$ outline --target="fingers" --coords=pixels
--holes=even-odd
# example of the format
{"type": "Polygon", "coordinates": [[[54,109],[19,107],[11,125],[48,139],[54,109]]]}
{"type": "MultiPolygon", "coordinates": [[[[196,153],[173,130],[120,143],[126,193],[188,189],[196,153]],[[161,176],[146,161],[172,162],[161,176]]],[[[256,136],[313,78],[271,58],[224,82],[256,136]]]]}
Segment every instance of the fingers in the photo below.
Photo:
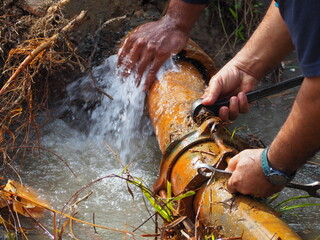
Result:
{"type": "Polygon", "coordinates": [[[238,68],[237,61],[232,61],[232,60],[224,66],[218,73],[211,78],[209,85],[202,96],[203,99],[202,102],[203,105],[213,105],[217,100],[217,99],[222,97],[226,98],[231,96],[230,103],[228,107],[222,107],[219,112],[219,117],[225,121],[230,120],[235,120],[239,115],[239,113],[244,113],[248,111],[249,107],[246,94],[243,92],[251,91],[254,86],[255,78],[238,68]]]}
{"type": "Polygon", "coordinates": [[[162,50],[163,48],[159,42],[149,41],[142,37],[137,38],[133,35],[128,37],[125,41],[122,48],[119,50],[118,57],[118,66],[123,66],[123,74],[126,78],[132,71],[136,71],[136,82],[137,88],[141,83],[144,73],[146,73],[146,81],[144,82],[142,87],[144,91],[147,91],[156,77],[157,73],[166,60],[171,56],[171,52],[162,50]]]}
{"type": "Polygon", "coordinates": [[[229,117],[229,108],[225,106],[224,106],[220,108],[219,113],[219,117],[222,119],[220,120],[227,121],[231,120],[229,117]]]}
{"type": "Polygon", "coordinates": [[[137,86],[141,85],[145,91],[150,87],[156,76],[156,74],[165,61],[173,54],[180,52],[185,46],[189,37],[187,32],[179,28],[176,28],[175,24],[171,25],[171,20],[168,22],[166,18],[160,19],[162,20],[147,23],[142,25],[135,30],[127,37],[118,53],[118,66],[122,66],[128,76],[132,72],[136,73],[136,80],[137,86]],[[141,84],[141,80],[146,75],[146,81],[141,84]]]}
{"type": "Polygon", "coordinates": [[[143,91],[147,91],[149,89],[156,77],[157,72],[158,72],[161,67],[169,57],[168,57],[165,55],[158,54],[156,58],[154,58],[154,60],[151,64],[147,74],[146,79],[143,85],[143,91]]]}
{"type": "Polygon", "coordinates": [[[241,113],[245,113],[249,111],[249,105],[248,101],[247,96],[244,92],[240,92],[238,95],[239,103],[239,112],[241,113]]]}
{"type": "MultiPolygon", "coordinates": [[[[122,48],[119,53],[118,64],[118,66],[122,66],[122,74],[127,78],[134,69],[140,65],[136,65],[141,62],[141,59],[143,59],[142,65],[143,64],[153,58],[153,52],[151,52],[145,51],[145,42],[144,38],[141,38],[133,42],[133,39],[129,37],[125,42],[122,48]]],[[[136,78],[136,83],[137,87],[140,83],[141,79],[141,73],[140,76],[136,78]]],[[[144,71],[146,67],[146,66],[143,65],[139,67],[140,71],[144,71]]],[[[139,76],[139,72],[138,75],[139,76]]]]}
{"type": "Polygon", "coordinates": [[[132,40],[129,40],[129,37],[125,39],[123,44],[121,48],[119,49],[118,54],[118,66],[121,66],[123,64],[124,60],[129,53],[131,48],[132,48],[133,42],[132,40]]]}
{"type": "Polygon", "coordinates": [[[248,167],[251,166],[247,164],[247,168],[243,167],[246,165],[243,163],[247,161],[247,159],[241,158],[241,153],[232,158],[229,162],[226,170],[229,171],[233,172],[227,183],[227,188],[230,193],[237,193],[237,192],[241,193],[245,195],[252,195],[257,196],[257,192],[253,184],[252,183],[252,176],[251,176],[244,171],[244,170],[248,171],[248,167]]]}
{"type": "Polygon", "coordinates": [[[232,176],[231,176],[228,181],[227,186],[227,190],[231,193],[236,193],[238,192],[237,187],[236,181],[234,181],[234,177],[232,176]]]}
{"type": "MultiPolygon", "coordinates": [[[[152,47],[148,46],[152,44],[148,44],[147,47],[146,51],[143,52],[143,54],[140,59],[139,59],[135,61],[136,65],[137,79],[137,86],[139,86],[144,72],[145,72],[150,63],[156,61],[155,52],[155,50],[153,46],[152,47]]],[[[156,69],[155,73],[152,77],[154,78],[156,73],[159,69],[156,69]]],[[[149,71],[150,72],[151,68],[149,71]]],[[[149,76],[149,73],[148,74],[149,76]]]]}
{"type": "Polygon", "coordinates": [[[249,108],[249,105],[247,101],[247,97],[245,93],[244,92],[240,92],[237,96],[234,96],[230,98],[228,107],[224,106],[220,108],[219,112],[219,116],[223,121],[227,121],[229,120],[233,121],[233,120],[237,119],[240,113],[244,113],[248,112],[249,108]]]}
{"type": "MultiPolygon", "coordinates": [[[[229,120],[233,120],[237,119],[240,113],[244,113],[248,112],[249,108],[249,105],[247,101],[247,97],[245,93],[244,92],[240,92],[237,96],[234,96],[230,98],[229,103],[230,101],[229,108],[229,120]]],[[[222,116],[225,117],[227,116],[222,116]]]]}
{"type": "Polygon", "coordinates": [[[229,160],[228,166],[225,170],[233,172],[228,181],[227,186],[228,191],[232,193],[238,192],[245,195],[249,195],[257,197],[267,197],[281,190],[284,186],[276,186],[270,183],[264,175],[262,169],[260,161],[260,157],[263,149],[252,149],[248,150],[244,150],[229,160]]]}
{"type": "Polygon", "coordinates": [[[148,90],[155,79],[157,73],[161,67],[166,61],[170,56],[170,52],[163,52],[160,48],[159,50],[155,44],[149,43],[148,48],[145,55],[142,57],[137,65],[137,70],[139,81],[141,81],[144,72],[147,71],[146,79],[144,83],[143,84],[143,91],[147,91],[148,90]]]}
{"type": "MultiPolygon", "coordinates": [[[[233,173],[235,170],[237,166],[238,160],[238,159],[236,156],[232,158],[229,160],[228,167],[224,170],[229,171],[233,173]]],[[[234,174],[232,174],[228,181],[227,186],[228,191],[231,193],[236,193],[237,191],[236,185],[233,180],[234,174]]]]}
{"type": "Polygon", "coordinates": [[[229,101],[230,102],[229,107],[229,118],[230,120],[234,120],[238,117],[240,109],[239,102],[239,101],[238,97],[234,96],[235,97],[231,97],[229,101]]]}

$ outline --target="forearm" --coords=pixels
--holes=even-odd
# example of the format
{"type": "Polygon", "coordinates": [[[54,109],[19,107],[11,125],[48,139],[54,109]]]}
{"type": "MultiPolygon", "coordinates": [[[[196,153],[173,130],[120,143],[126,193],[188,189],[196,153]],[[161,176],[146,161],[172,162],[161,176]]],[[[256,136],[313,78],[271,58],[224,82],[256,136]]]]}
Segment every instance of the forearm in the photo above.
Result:
{"type": "Polygon", "coordinates": [[[170,22],[170,25],[173,26],[181,31],[186,33],[188,36],[194,24],[197,20],[202,11],[206,6],[205,4],[195,4],[187,3],[181,0],[171,0],[168,7],[167,11],[165,15],[162,19],[162,21],[166,21],[170,22]]]}
{"type": "Polygon", "coordinates": [[[320,77],[314,78],[305,78],[297,96],[290,114],[276,137],[272,143],[268,155],[271,165],[276,169],[283,171],[289,174],[292,173],[300,167],[306,160],[314,155],[320,148],[320,126],[319,122],[320,116],[320,77]]]}
{"type": "Polygon", "coordinates": [[[275,6],[275,2],[273,0],[264,18],[256,30],[246,44],[234,59],[239,62],[240,66],[243,70],[259,79],[279,64],[284,57],[294,49],[288,29],[280,14],[279,9],[275,6]]]}

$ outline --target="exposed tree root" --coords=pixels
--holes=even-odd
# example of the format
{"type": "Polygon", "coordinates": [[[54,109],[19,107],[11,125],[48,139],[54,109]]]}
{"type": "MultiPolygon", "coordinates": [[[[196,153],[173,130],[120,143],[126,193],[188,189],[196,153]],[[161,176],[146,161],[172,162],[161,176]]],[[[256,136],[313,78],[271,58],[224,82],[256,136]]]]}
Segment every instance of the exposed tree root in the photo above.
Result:
{"type": "Polygon", "coordinates": [[[19,76],[21,72],[23,72],[32,61],[43,51],[53,46],[56,42],[59,37],[73,29],[77,26],[84,22],[87,12],[83,11],[76,17],[58,33],[54,35],[50,38],[44,42],[40,44],[37,48],[32,51],[19,66],[8,80],[1,89],[0,91],[0,95],[1,95],[12,89],[9,89],[10,84],[19,76]]]}
{"type": "Polygon", "coordinates": [[[46,108],[48,97],[48,84],[46,78],[50,74],[50,70],[56,68],[57,65],[66,64],[81,65],[80,61],[70,43],[65,36],[83,23],[86,19],[86,11],[83,11],[73,19],[68,22],[63,16],[60,8],[69,2],[65,0],[61,0],[56,4],[52,5],[45,16],[36,21],[30,31],[29,39],[17,47],[11,50],[6,61],[5,68],[1,77],[8,76],[8,78],[1,87],[0,92],[0,151],[4,164],[13,159],[21,152],[23,158],[28,149],[23,147],[27,145],[41,146],[39,144],[40,135],[39,132],[40,126],[36,119],[46,108]],[[56,51],[57,43],[64,39],[64,44],[69,48],[69,52],[60,51],[56,51]],[[76,62],[72,61],[72,57],[76,57],[76,62]]]}

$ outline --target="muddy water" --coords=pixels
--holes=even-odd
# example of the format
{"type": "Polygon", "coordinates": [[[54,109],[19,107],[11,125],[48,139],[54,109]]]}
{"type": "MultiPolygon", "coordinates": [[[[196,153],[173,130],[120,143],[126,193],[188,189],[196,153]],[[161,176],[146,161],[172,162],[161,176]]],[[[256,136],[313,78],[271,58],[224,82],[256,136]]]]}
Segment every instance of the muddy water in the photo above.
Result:
{"type": "MultiPolygon", "coordinates": [[[[91,187],[81,193],[78,199],[83,197],[93,190],[93,194],[88,199],[77,204],[77,218],[90,222],[94,219],[96,224],[118,229],[131,231],[149,217],[144,204],[140,190],[134,186],[129,186],[133,192],[134,198],[130,195],[125,181],[112,176],[114,174],[126,177],[120,173],[124,170],[114,155],[100,138],[89,137],[85,136],[80,132],[72,128],[62,120],[55,120],[46,127],[44,134],[43,144],[47,148],[53,151],[63,158],[78,177],[76,177],[72,174],[62,161],[48,153],[43,152],[42,156],[43,164],[39,164],[38,160],[24,166],[22,178],[26,184],[38,188],[42,196],[50,202],[53,208],[60,211],[73,195],[83,187],[101,178],[106,178],[97,182],[91,187]]],[[[160,153],[157,147],[157,143],[154,137],[150,135],[140,142],[132,143],[140,147],[134,151],[129,167],[128,168],[133,176],[144,180],[146,186],[151,187],[157,173],[157,168],[160,157],[160,153]]],[[[80,239],[124,239],[123,235],[116,232],[97,229],[98,233],[94,233],[93,228],[77,224],[74,233],[80,239]]],[[[141,229],[152,233],[154,228],[153,222],[149,221],[141,229]]],[[[70,213],[70,207],[66,206],[65,212],[70,213]]],[[[50,216],[47,224],[52,225],[52,220],[50,216]]],[[[138,230],[137,234],[142,234],[138,230]]]]}
{"type": "MultiPolygon", "coordinates": [[[[129,192],[125,181],[113,176],[113,173],[122,177],[123,165],[128,166],[132,176],[142,179],[149,188],[156,179],[161,155],[149,121],[145,114],[143,106],[145,96],[143,92],[135,87],[131,80],[123,82],[118,73],[114,71],[116,59],[113,57],[94,70],[99,86],[114,97],[113,101],[93,91],[88,90],[87,86],[92,84],[90,77],[83,78],[68,87],[69,97],[63,105],[64,109],[72,113],[70,119],[55,119],[44,128],[42,143],[44,148],[53,151],[64,159],[77,176],[76,178],[61,160],[47,151],[42,151],[42,161],[35,159],[23,165],[20,175],[24,183],[38,189],[41,195],[51,203],[53,208],[70,213],[70,205],[64,206],[79,190],[88,184],[95,183],[79,194],[78,200],[92,191],[94,192],[86,199],[77,204],[77,218],[90,222],[94,220],[96,224],[118,229],[130,231],[143,224],[136,232],[135,239],[147,239],[138,236],[147,233],[154,233],[155,223],[151,220],[143,223],[149,216],[140,191],[136,186],[130,186],[133,196],[129,192]],[[121,164],[114,153],[106,146],[109,145],[120,158],[121,164]],[[100,177],[105,179],[96,182],[100,177]]],[[[230,128],[241,127],[239,134],[253,134],[262,139],[265,144],[269,144],[287,116],[295,95],[296,89],[284,94],[262,100],[254,104],[250,112],[242,116],[230,128]]],[[[311,206],[287,212],[282,216],[304,239],[315,240],[320,234],[320,208],[311,206]]],[[[125,235],[112,230],[97,229],[96,234],[92,227],[76,224],[74,234],[79,239],[134,239],[129,235],[125,235]]],[[[297,175],[297,181],[309,182],[320,178],[320,168],[313,165],[307,164],[297,175]]],[[[300,191],[285,189],[273,205],[294,196],[303,195],[300,191]]],[[[43,223],[52,227],[52,217],[49,213],[43,223]]],[[[46,234],[32,236],[31,239],[51,239],[46,234]]],[[[313,198],[309,198],[303,202],[320,203],[313,198]]],[[[320,162],[319,156],[312,160],[320,162]]],[[[297,201],[292,204],[298,204],[304,201],[297,201]]],[[[152,214],[153,210],[147,205],[152,214]]]]}

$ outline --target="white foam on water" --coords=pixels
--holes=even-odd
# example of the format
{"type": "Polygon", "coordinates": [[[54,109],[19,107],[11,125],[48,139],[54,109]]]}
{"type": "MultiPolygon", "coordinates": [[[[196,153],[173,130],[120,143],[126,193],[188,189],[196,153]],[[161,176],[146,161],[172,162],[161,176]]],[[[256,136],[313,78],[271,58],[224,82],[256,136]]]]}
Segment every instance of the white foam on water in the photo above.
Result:
{"type": "MultiPolygon", "coordinates": [[[[80,79],[76,82],[69,85],[67,89],[69,94],[70,101],[74,101],[80,94],[83,99],[82,109],[80,111],[88,109],[86,114],[89,116],[89,138],[98,138],[102,141],[108,142],[117,152],[122,162],[126,164],[130,162],[134,157],[138,148],[142,148],[149,135],[153,132],[150,121],[146,116],[145,111],[145,104],[146,93],[141,89],[146,78],[146,73],[142,78],[141,84],[137,87],[136,84],[136,77],[134,73],[130,73],[128,77],[124,77],[121,73],[124,69],[119,69],[117,65],[118,58],[116,54],[105,60],[101,65],[93,69],[93,73],[95,77],[100,89],[112,96],[113,100],[101,94],[97,96],[97,91],[89,91],[83,92],[87,85],[93,83],[90,75],[80,79]]],[[[174,61],[170,58],[164,65],[157,74],[157,77],[160,81],[168,69],[172,71],[177,71],[177,67],[174,65],[174,61]]],[[[73,110],[78,112],[78,109],[73,110]]]]}

